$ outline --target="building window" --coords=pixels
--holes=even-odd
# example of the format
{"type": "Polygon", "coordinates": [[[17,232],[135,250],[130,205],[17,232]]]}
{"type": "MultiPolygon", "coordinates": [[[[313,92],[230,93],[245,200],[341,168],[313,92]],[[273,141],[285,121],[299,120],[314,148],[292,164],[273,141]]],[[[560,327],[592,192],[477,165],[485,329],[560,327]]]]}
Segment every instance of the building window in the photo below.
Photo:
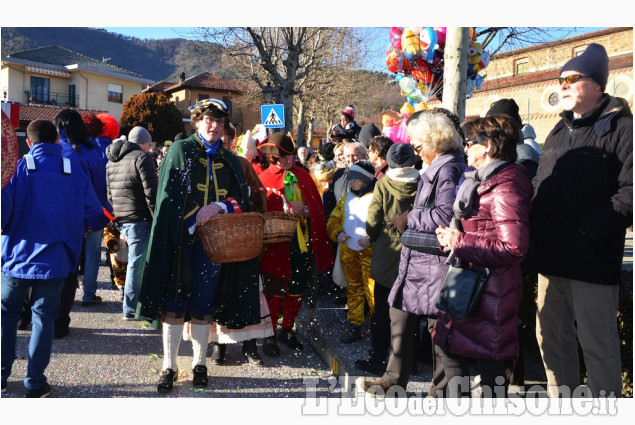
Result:
{"type": "Polygon", "coordinates": [[[588,46],[586,45],[582,46],[580,46],[573,48],[573,56],[575,57],[580,55],[585,51],[588,46]]]}
{"type": "Polygon", "coordinates": [[[69,96],[67,104],[67,106],[74,107],[76,107],[76,87],[74,84],[70,84],[72,85],[69,85],[69,96]]]}
{"type": "Polygon", "coordinates": [[[560,97],[558,92],[554,92],[548,97],[548,101],[551,106],[557,106],[560,100],[560,97]]]}
{"type": "Polygon", "coordinates": [[[528,58],[522,58],[524,59],[519,59],[515,61],[515,75],[519,75],[527,73],[529,70],[529,63],[528,58]]]}
{"type": "Polygon", "coordinates": [[[49,101],[50,87],[50,78],[45,78],[30,76],[31,97],[30,101],[38,103],[45,103],[49,101]]]}
{"type": "Polygon", "coordinates": [[[122,85],[108,84],[108,101],[110,102],[119,103],[123,103],[123,89],[122,85]]]}

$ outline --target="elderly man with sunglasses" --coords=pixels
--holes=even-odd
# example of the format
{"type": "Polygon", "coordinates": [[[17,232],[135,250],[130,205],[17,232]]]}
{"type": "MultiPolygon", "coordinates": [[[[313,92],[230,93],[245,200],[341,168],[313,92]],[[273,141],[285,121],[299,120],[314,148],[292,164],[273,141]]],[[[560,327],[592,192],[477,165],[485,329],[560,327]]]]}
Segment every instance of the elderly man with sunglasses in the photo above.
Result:
{"type": "Polygon", "coordinates": [[[527,264],[538,273],[537,323],[536,332],[548,381],[548,390],[551,397],[565,397],[591,395],[595,397],[619,397],[621,393],[621,356],[616,317],[626,228],[632,223],[632,159],[633,125],[632,114],[626,101],[604,93],[608,77],[608,56],[603,46],[592,42],[582,54],[566,62],[560,73],[562,118],[547,137],[537,173],[533,181],[535,191],[531,216],[531,253],[527,264]],[[581,346],[588,375],[588,393],[574,392],[580,384],[578,341],[581,346]]]}
{"type": "Polygon", "coordinates": [[[217,290],[222,284],[224,292],[236,282],[241,282],[241,305],[246,308],[228,326],[239,328],[260,322],[257,258],[239,263],[214,264],[206,255],[200,239],[194,235],[194,227],[219,214],[243,212],[251,211],[248,186],[238,158],[223,147],[221,139],[229,125],[229,108],[219,99],[205,99],[190,108],[191,119],[197,131],[188,138],[173,142],[161,165],[154,217],[137,311],[139,317],[153,321],[160,319],[162,326],[164,355],[162,373],[157,388],[159,393],[169,393],[178,378],[177,356],[185,319],[191,320],[191,335],[193,350],[192,375],[194,388],[205,388],[209,381],[206,364],[206,356],[212,316],[217,314],[218,297],[217,290]]]}

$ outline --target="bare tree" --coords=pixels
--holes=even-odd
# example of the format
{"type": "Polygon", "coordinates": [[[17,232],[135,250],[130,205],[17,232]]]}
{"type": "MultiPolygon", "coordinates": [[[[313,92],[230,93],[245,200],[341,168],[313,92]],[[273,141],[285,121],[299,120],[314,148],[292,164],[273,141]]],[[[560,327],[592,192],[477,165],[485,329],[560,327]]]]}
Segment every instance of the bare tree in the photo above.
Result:
{"type": "Polygon", "coordinates": [[[312,84],[316,87],[327,83],[318,75],[336,69],[350,69],[360,66],[367,51],[364,47],[367,43],[354,28],[288,27],[232,27],[230,28],[199,28],[198,33],[203,40],[215,42],[225,47],[221,67],[231,70],[236,77],[256,83],[249,95],[255,100],[259,97],[257,92],[265,88],[268,82],[272,84],[276,97],[275,101],[285,106],[285,132],[291,132],[293,124],[294,99],[304,91],[306,86],[312,84]]]}

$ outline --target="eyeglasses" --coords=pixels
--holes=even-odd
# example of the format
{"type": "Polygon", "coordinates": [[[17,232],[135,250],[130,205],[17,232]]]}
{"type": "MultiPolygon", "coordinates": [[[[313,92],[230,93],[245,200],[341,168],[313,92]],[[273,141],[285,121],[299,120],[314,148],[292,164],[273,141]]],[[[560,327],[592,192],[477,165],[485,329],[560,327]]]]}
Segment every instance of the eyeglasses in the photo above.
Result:
{"type": "Polygon", "coordinates": [[[217,119],[205,115],[203,119],[207,122],[211,124],[215,124],[217,128],[218,127],[222,127],[225,125],[225,121],[223,118],[217,119]]]}
{"type": "Polygon", "coordinates": [[[412,145],[414,150],[417,154],[422,150],[423,146],[422,144],[414,145],[414,144],[412,145]]]}
{"type": "Polygon", "coordinates": [[[466,140],[466,146],[468,149],[477,142],[469,140],[466,140]]]}
{"type": "Polygon", "coordinates": [[[583,75],[570,75],[566,77],[562,77],[558,78],[558,81],[561,86],[565,81],[570,85],[576,83],[579,79],[584,78],[590,78],[589,76],[583,75]]]}

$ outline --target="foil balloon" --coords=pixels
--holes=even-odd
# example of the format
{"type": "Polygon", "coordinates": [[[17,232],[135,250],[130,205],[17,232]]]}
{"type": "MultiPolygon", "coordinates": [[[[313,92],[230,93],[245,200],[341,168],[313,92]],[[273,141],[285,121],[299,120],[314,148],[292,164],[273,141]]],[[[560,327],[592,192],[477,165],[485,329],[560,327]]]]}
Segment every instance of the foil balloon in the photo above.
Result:
{"type": "Polygon", "coordinates": [[[447,28],[445,27],[434,27],[434,29],[437,35],[437,42],[441,47],[445,46],[447,28]]]}
{"type": "Polygon", "coordinates": [[[401,115],[407,118],[413,113],[415,112],[415,110],[413,106],[409,103],[407,102],[406,101],[402,107],[401,106],[400,113],[401,115]]]}
{"type": "Polygon", "coordinates": [[[402,72],[410,68],[410,64],[409,63],[401,51],[391,46],[387,49],[386,60],[386,64],[387,68],[390,72],[397,73],[402,72]]]}
{"type": "Polygon", "coordinates": [[[390,30],[390,40],[391,44],[395,49],[400,50],[402,49],[401,39],[403,31],[401,28],[397,27],[391,27],[390,30]]]}
{"type": "Polygon", "coordinates": [[[490,55],[488,51],[487,50],[483,50],[481,56],[479,64],[479,67],[481,70],[487,67],[489,63],[490,59],[490,55]]]}
{"type": "Polygon", "coordinates": [[[411,69],[411,75],[417,80],[425,83],[429,83],[432,79],[433,75],[426,61],[420,58],[416,63],[417,64],[412,64],[411,69]]]}
{"type": "Polygon", "coordinates": [[[482,46],[478,43],[471,41],[469,44],[468,53],[467,76],[472,77],[478,73],[479,69],[479,65],[481,58],[482,50],[482,46]]]}
{"type": "Polygon", "coordinates": [[[416,80],[411,76],[403,76],[399,81],[400,87],[403,93],[408,97],[412,99],[415,103],[423,100],[424,94],[418,85],[416,80]]]}
{"type": "Polygon", "coordinates": [[[413,31],[409,29],[405,29],[402,34],[401,41],[402,51],[405,57],[408,61],[413,62],[417,60],[421,55],[421,50],[420,46],[419,37],[416,36],[413,31]]]}
{"type": "Polygon", "coordinates": [[[422,51],[421,55],[427,62],[432,62],[434,56],[434,52],[437,48],[438,42],[438,38],[436,33],[432,27],[424,27],[420,34],[419,39],[419,43],[422,51]]]}

